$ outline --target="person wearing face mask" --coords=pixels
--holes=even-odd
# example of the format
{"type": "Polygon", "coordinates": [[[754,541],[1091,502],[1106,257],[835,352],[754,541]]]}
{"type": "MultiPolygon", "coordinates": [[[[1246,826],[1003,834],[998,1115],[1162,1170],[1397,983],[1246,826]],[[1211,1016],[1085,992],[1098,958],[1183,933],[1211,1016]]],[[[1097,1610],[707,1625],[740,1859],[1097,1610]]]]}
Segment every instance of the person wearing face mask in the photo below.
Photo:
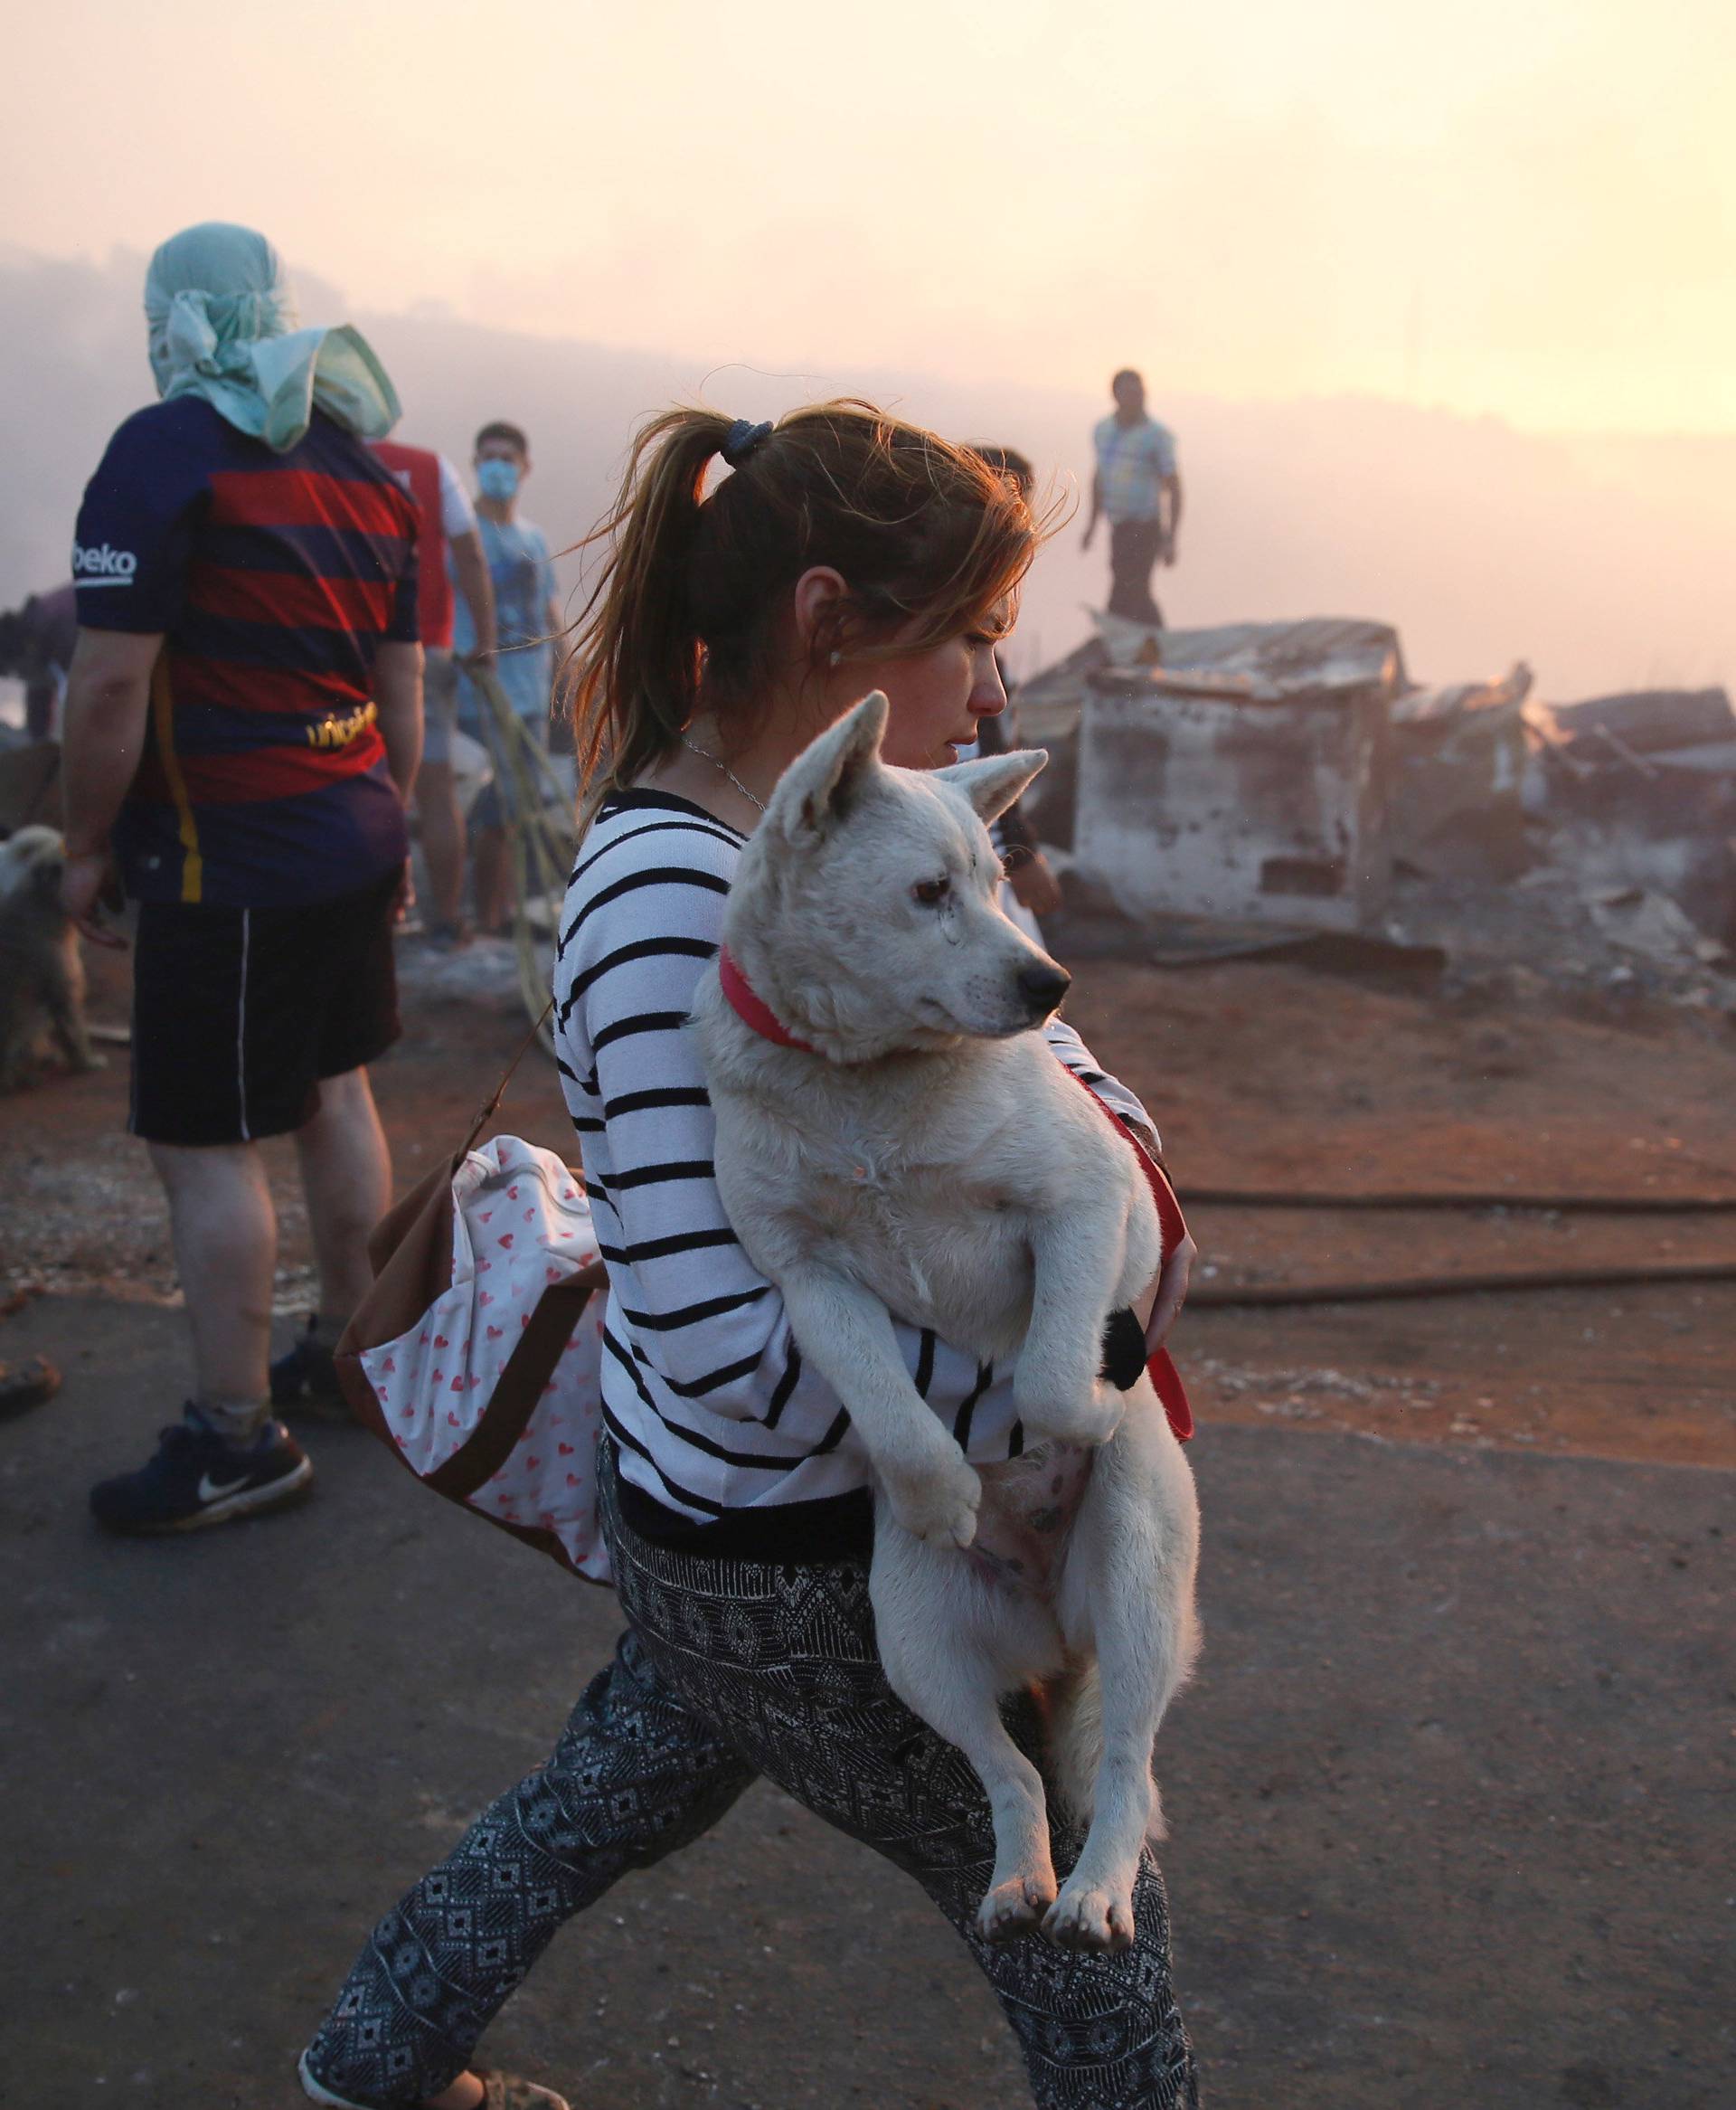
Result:
{"type": "MultiPolygon", "coordinates": [[[[547,541],[542,530],[518,515],[519,496],[531,466],[528,440],[522,428],[503,420],[484,424],[474,443],[478,529],[494,590],[498,646],[493,670],[521,723],[546,743],[553,666],[553,639],[563,625],[547,541]]],[[[505,917],[510,880],[504,810],[496,781],[486,787],[470,814],[477,924],[486,933],[501,930],[505,917]]],[[[486,746],[483,701],[467,677],[461,680],[458,724],[486,746]]],[[[467,611],[461,610],[455,627],[454,653],[462,663],[476,647],[467,611]]]]}

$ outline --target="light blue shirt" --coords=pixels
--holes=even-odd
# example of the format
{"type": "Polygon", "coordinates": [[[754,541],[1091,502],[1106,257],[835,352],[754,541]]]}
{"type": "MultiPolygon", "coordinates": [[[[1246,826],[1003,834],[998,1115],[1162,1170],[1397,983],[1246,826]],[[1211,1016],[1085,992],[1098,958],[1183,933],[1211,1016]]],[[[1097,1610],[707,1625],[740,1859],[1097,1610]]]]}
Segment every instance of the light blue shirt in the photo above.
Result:
{"type": "MultiPolygon", "coordinates": [[[[493,667],[515,712],[520,717],[542,719],[548,714],[554,661],[553,643],[547,640],[549,603],[555,585],[548,543],[541,529],[520,518],[504,525],[478,513],[476,525],[495,591],[499,651],[493,667]]],[[[474,650],[476,640],[470,612],[460,593],[455,609],[454,649],[460,656],[474,650]]],[[[460,690],[460,716],[473,724],[480,719],[480,702],[467,678],[460,690]]]]}
{"type": "Polygon", "coordinates": [[[1126,520],[1152,520],[1161,517],[1161,480],[1178,474],[1175,441],[1169,429],[1148,417],[1134,426],[1122,426],[1112,412],[1093,428],[1102,510],[1112,523],[1126,520]]]}

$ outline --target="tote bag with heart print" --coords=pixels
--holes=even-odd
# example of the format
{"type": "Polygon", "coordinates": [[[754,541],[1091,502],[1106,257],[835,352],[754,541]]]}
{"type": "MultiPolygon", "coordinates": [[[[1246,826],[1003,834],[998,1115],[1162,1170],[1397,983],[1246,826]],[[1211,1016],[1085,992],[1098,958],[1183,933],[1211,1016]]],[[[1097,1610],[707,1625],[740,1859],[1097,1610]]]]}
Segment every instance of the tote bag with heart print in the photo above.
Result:
{"type": "Polygon", "coordinates": [[[423,1482],[599,1584],[609,1582],[609,1565],[598,1524],[597,1449],[601,1429],[600,1379],[603,1273],[581,1181],[554,1153],[505,1134],[466,1150],[428,1176],[378,1226],[369,1246],[376,1281],[338,1346],[337,1366],[351,1408],[423,1482]]]}

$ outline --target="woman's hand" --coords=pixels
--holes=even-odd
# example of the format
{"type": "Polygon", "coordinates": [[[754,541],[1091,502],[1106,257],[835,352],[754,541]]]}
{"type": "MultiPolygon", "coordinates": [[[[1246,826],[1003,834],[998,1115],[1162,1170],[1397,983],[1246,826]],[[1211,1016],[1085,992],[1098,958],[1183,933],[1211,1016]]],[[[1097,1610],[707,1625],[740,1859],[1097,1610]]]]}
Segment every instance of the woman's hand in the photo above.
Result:
{"type": "Polygon", "coordinates": [[[1147,1358],[1164,1346],[1182,1309],[1189,1288],[1193,1265],[1198,1253],[1193,1236],[1187,1235],[1165,1260],[1158,1280],[1156,1298],[1146,1326],[1145,1345],[1147,1358]]]}

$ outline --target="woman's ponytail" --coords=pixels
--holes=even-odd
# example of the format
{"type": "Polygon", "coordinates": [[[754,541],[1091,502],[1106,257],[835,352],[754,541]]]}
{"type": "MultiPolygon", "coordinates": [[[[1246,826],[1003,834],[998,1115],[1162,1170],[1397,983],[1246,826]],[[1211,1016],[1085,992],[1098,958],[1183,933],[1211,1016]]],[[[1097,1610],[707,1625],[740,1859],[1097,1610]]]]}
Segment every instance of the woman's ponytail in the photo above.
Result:
{"type": "Polygon", "coordinates": [[[580,785],[627,783],[668,752],[697,707],[703,654],[687,586],[707,468],[731,432],[731,420],[711,411],[683,407],[664,413],[643,427],[636,438],[618,504],[586,541],[607,541],[609,549],[566,658],[580,785]]]}

